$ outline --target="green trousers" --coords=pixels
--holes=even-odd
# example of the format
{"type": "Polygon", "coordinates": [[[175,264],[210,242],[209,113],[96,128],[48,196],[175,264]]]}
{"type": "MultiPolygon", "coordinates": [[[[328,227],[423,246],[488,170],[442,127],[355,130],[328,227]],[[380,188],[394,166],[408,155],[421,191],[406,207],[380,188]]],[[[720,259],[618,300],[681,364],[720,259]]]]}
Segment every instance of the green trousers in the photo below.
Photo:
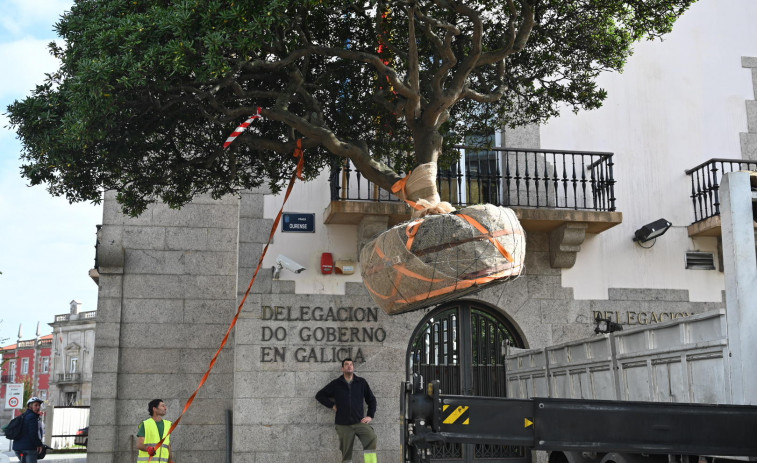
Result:
{"type": "Polygon", "coordinates": [[[377,441],[377,437],[374,430],[369,424],[362,423],[358,423],[353,425],[335,425],[336,430],[339,440],[340,449],[342,453],[342,462],[352,461],[353,446],[356,435],[360,440],[364,450],[364,458],[366,463],[376,463],[376,455],[375,453],[377,441]]]}

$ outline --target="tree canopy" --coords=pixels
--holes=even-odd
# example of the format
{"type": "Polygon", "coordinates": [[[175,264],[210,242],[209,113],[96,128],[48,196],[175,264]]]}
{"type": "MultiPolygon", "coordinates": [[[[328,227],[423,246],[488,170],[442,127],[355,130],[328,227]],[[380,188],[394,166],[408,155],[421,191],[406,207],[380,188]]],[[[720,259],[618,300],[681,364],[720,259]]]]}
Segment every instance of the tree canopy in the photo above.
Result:
{"type": "Polygon", "coordinates": [[[658,37],[672,30],[673,22],[696,0],[182,0],[78,0],[55,26],[64,43],[49,46],[62,65],[24,99],[8,106],[8,115],[22,142],[22,174],[33,184],[46,184],[53,195],[64,195],[71,201],[99,201],[103,190],[116,190],[126,213],[137,214],[156,199],[178,207],[202,192],[219,196],[268,183],[276,190],[293,169],[295,139],[302,138],[306,155],[305,175],[312,178],[328,166],[349,158],[367,179],[388,190],[406,169],[422,163],[444,161],[448,144],[459,142],[464,134],[545,121],[566,106],[576,110],[599,108],[606,94],[595,82],[601,71],[621,71],[636,41],[658,37]],[[225,138],[260,107],[262,116],[227,149],[222,149],[225,138]]]}

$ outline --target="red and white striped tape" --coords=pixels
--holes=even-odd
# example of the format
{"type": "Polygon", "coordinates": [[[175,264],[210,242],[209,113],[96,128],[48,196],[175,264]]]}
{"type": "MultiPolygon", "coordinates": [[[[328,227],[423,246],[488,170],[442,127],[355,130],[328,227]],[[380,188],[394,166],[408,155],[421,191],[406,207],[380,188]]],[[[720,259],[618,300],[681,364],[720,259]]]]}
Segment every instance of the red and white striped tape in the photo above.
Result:
{"type": "Polygon", "coordinates": [[[256,115],[250,117],[233,131],[224,143],[223,148],[225,149],[240,135],[251,125],[252,121],[256,119],[261,117],[260,115],[262,108],[258,106],[258,110],[256,115]]]}

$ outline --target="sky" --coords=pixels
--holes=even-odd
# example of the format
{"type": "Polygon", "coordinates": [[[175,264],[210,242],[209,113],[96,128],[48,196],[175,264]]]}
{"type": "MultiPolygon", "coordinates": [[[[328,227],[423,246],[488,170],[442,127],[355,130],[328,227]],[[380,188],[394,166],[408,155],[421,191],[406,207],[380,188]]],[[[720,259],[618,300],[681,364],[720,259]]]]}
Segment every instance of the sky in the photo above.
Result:
{"type": "Polygon", "coordinates": [[[57,70],[57,62],[48,52],[47,44],[58,38],[52,27],[72,4],[72,0],[0,0],[3,13],[0,17],[0,136],[0,273],[0,339],[8,338],[1,345],[16,343],[20,323],[23,327],[23,339],[34,338],[38,321],[42,335],[52,333],[50,324],[56,314],[69,313],[71,300],[83,302],[82,311],[96,310],[97,287],[87,274],[94,265],[96,233],[96,225],[102,222],[102,206],[85,203],[69,204],[65,198],[53,198],[43,185],[32,187],[20,175],[20,162],[21,145],[9,125],[6,107],[14,101],[25,98],[36,85],[43,82],[45,74],[57,70]]]}

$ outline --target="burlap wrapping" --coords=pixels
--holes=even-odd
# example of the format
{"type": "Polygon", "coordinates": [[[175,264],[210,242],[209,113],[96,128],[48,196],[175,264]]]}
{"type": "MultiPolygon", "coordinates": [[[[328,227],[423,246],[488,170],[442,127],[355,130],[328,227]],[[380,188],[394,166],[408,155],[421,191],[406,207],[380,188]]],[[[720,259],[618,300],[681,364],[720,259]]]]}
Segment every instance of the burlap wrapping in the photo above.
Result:
{"type": "Polygon", "coordinates": [[[397,225],[383,233],[365,245],[361,251],[360,260],[363,280],[376,303],[388,314],[396,314],[414,310],[455,298],[491,283],[498,282],[517,276],[522,272],[525,255],[525,233],[512,209],[487,204],[467,207],[453,213],[428,216],[397,225]]]}
{"type": "Polygon", "coordinates": [[[451,212],[455,210],[453,206],[448,202],[441,201],[440,195],[438,194],[436,182],[437,180],[437,164],[434,162],[419,165],[405,178],[395,184],[392,190],[399,197],[407,202],[414,209],[411,215],[412,218],[417,218],[432,214],[443,214],[451,212]]]}

